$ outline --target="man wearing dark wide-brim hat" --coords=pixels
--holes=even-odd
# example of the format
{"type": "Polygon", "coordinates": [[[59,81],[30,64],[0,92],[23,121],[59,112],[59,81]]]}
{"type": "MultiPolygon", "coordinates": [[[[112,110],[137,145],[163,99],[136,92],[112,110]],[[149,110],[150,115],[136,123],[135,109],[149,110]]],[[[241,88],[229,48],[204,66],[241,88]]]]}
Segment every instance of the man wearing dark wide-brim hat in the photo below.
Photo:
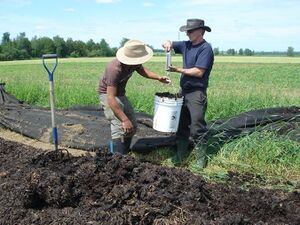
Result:
{"type": "Polygon", "coordinates": [[[193,145],[196,158],[196,165],[198,169],[204,168],[207,163],[206,148],[207,150],[207,129],[205,119],[205,115],[207,108],[207,92],[209,77],[214,61],[214,54],[211,46],[203,37],[206,31],[211,33],[211,28],[205,25],[204,20],[198,19],[188,19],[185,25],[181,26],[179,30],[186,33],[189,39],[188,41],[173,41],[168,40],[163,43],[163,46],[167,52],[174,48],[175,53],[181,54],[183,58],[183,67],[179,67],[171,65],[169,71],[181,74],[180,83],[181,91],[184,98],[178,129],[176,136],[177,150],[175,156],[172,157],[172,161],[175,165],[180,164],[188,157],[192,149],[189,148],[191,139],[193,145]]]}

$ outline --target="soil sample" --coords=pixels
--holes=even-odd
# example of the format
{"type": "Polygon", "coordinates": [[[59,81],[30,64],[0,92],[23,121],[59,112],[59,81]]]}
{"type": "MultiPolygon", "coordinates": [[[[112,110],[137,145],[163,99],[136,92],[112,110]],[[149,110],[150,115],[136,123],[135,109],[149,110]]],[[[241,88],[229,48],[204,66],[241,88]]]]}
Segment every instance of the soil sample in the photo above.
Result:
{"type": "Polygon", "coordinates": [[[156,93],[155,94],[155,95],[162,98],[164,97],[169,98],[173,98],[178,99],[176,98],[180,98],[183,96],[179,93],[173,93],[175,94],[168,92],[158,92],[156,93]]]}

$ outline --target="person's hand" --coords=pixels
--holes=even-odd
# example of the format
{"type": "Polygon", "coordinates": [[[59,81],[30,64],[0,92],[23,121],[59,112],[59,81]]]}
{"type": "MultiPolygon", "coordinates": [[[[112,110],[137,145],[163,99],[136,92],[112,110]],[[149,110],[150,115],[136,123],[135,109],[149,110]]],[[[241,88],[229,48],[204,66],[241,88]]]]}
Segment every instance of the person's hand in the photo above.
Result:
{"type": "Polygon", "coordinates": [[[179,72],[178,68],[175,66],[171,65],[171,67],[170,65],[167,71],[172,72],[179,72]]]}
{"type": "Polygon", "coordinates": [[[125,133],[128,134],[132,133],[134,130],[134,128],[130,120],[128,119],[122,122],[122,127],[125,133]]]}
{"type": "Polygon", "coordinates": [[[162,46],[167,52],[171,51],[172,47],[172,42],[169,40],[165,41],[162,45],[162,46]]]}
{"type": "Polygon", "coordinates": [[[171,79],[169,77],[165,76],[161,76],[160,78],[159,76],[159,81],[166,84],[170,84],[171,83],[171,79]]]}

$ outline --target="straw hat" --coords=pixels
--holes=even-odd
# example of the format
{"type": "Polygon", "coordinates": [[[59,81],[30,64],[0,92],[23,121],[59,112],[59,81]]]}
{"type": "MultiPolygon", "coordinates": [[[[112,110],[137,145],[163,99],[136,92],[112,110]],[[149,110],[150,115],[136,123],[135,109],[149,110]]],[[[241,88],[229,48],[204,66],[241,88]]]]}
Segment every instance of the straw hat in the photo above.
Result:
{"type": "Polygon", "coordinates": [[[124,46],[120,48],[117,52],[116,56],[119,61],[124,64],[129,65],[135,65],[142,64],[149,60],[153,55],[153,53],[152,49],[147,46],[142,42],[137,40],[128,40],[124,45],[124,46]]]}

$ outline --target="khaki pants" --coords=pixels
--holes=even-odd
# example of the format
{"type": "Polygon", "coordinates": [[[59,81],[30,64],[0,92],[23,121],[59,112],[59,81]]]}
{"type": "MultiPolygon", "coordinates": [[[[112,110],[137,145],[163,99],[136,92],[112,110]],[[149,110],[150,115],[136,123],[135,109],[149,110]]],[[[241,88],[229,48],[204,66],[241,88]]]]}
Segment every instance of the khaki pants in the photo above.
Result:
{"type": "Polygon", "coordinates": [[[124,133],[122,126],[122,123],[114,114],[112,110],[109,106],[107,102],[107,95],[105,94],[100,94],[100,103],[103,105],[105,117],[110,121],[111,129],[111,135],[112,139],[132,137],[135,133],[137,128],[137,123],[134,110],[131,104],[127,98],[126,96],[120,96],[116,97],[116,100],[120,106],[123,111],[129,119],[133,125],[134,127],[134,132],[129,135],[125,135],[125,131],[124,133]]]}

